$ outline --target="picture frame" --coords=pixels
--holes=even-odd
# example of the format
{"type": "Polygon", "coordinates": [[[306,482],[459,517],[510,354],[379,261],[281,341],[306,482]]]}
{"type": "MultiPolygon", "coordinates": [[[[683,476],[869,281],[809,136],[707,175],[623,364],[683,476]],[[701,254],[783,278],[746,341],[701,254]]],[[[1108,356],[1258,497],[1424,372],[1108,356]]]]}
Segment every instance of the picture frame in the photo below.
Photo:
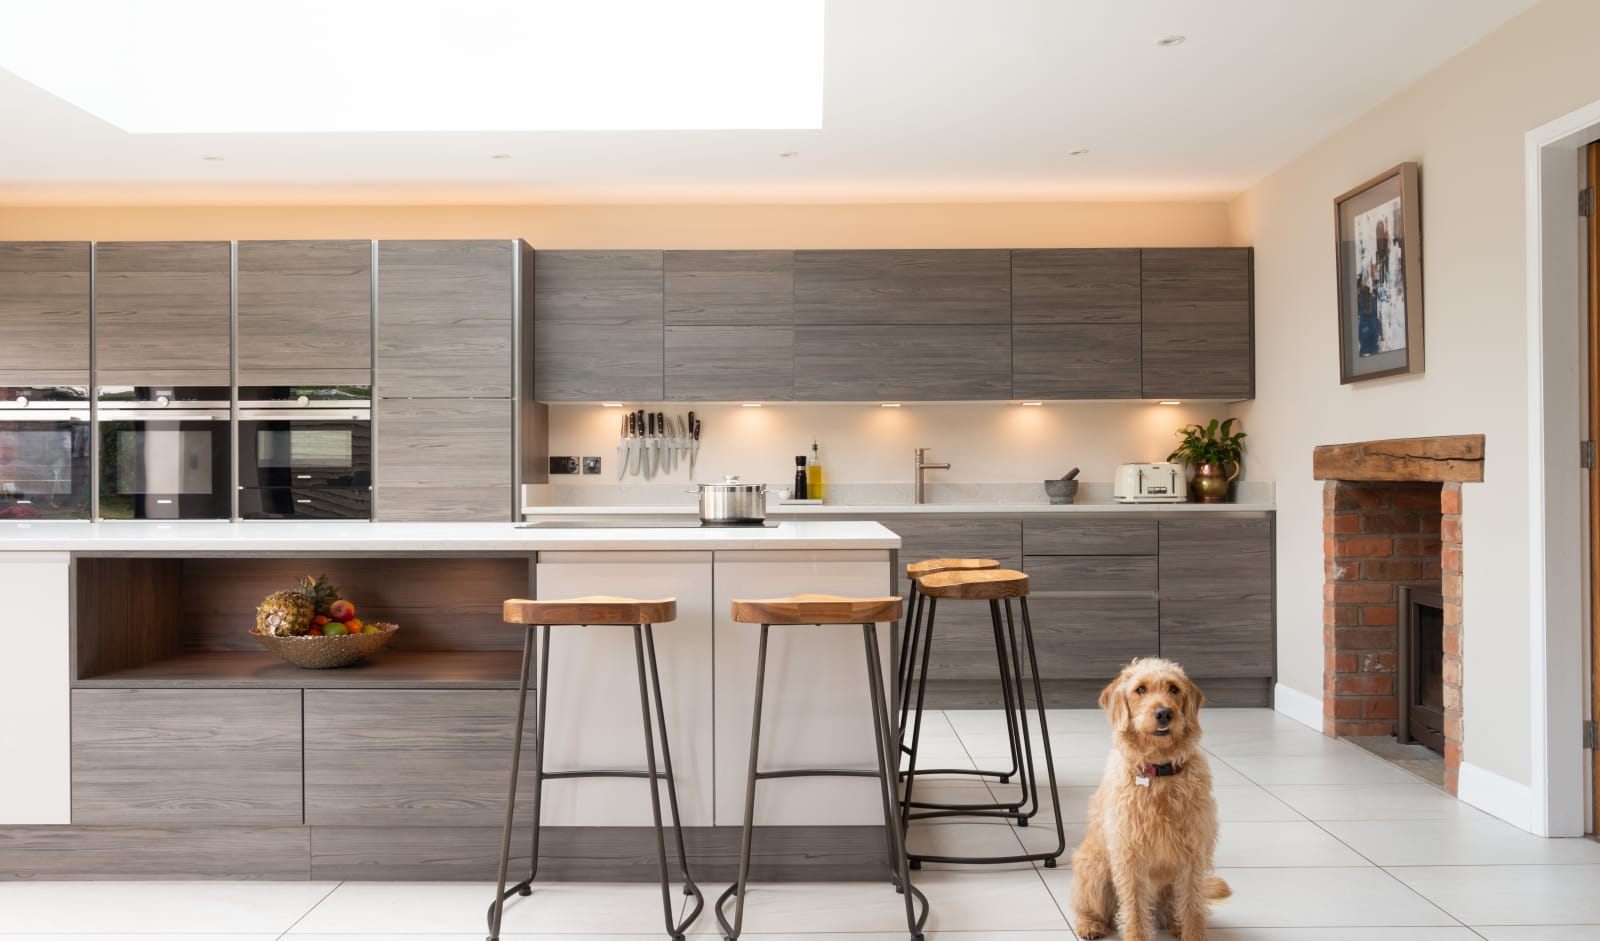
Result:
{"type": "Polygon", "coordinates": [[[1340,384],[1424,371],[1424,349],[1419,164],[1407,161],[1355,187],[1335,199],[1340,384]]]}

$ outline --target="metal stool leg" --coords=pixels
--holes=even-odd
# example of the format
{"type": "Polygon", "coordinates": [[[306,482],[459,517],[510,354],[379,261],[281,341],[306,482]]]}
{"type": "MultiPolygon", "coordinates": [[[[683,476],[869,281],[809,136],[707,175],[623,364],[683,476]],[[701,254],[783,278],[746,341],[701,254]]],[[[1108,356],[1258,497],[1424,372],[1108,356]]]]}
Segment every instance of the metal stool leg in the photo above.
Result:
{"type": "Polygon", "coordinates": [[[903,834],[893,795],[897,771],[888,707],[885,701],[881,673],[882,668],[878,650],[876,628],[873,623],[864,623],[863,628],[878,768],[878,775],[891,863],[895,885],[903,896],[909,933],[912,941],[923,941],[922,928],[930,911],[926,899],[911,883],[903,834]],[[922,902],[921,918],[916,914],[915,899],[922,902]]]}
{"type": "MultiPolygon", "coordinates": [[[[676,922],[667,866],[666,851],[660,803],[659,776],[656,769],[655,747],[649,691],[647,683],[644,638],[645,624],[634,625],[634,638],[637,680],[645,749],[647,775],[650,791],[652,816],[657,846],[657,859],[665,925],[669,936],[675,939],[684,938],[683,927],[676,922]]],[[[666,733],[664,720],[660,730],[665,755],[666,733]]],[[[681,828],[676,826],[676,809],[674,806],[674,823],[679,835],[681,852],[681,828]]],[[[692,885],[692,880],[687,880],[687,866],[685,861],[686,880],[692,885]]]]}
{"type": "Polygon", "coordinates": [[[933,643],[938,598],[930,598],[927,607],[927,618],[924,630],[922,660],[912,727],[912,734],[907,767],[902,776],[905,782],[901,816],[902,829],[909,823],[909,816],[917,772],[917,761],[930,655],[933,643]]]}
{"type": "Polygon", "coordinates": [[[684,895],[696,898],[694,910],[680,923],[680,929],[685,929],[698,917],[704,906],[703,894],[693,879],[688,861],[675,786],[675,780],[667,733],[667,726],[660,686],[659,671],[653,639],[653,626],[647,623],[644,627],[644,636],[658,724],[660,732],[662,756],[665,773],[670,815],[672,820],[681,869],[685,882],[684,895]]]}
{"type": "Polygon", "coordinates": [[[742,918],[750,861],[762,711],[769,631],[770,625],[762,624],[760,634],[747,780],[739,869],[736,883],[720,895],[714,909],[726,941],[733,941],[738,938],[742,929],[742,918]],[[723,914],[723,905],[730,895],[735,898],[735,913],[731,927],[723,914]]]}
{"type": "Polygon", "coordinates": [[[915,668],[918,646],[920,640],[922,611],[925,605],[924,598],[913,580],[910,592],[911,596],[907,620],[908,629],[907,636],[898,653],[897,662],[897,695],[898,699],[897,734],[896,738],[901,752],[909,752],[904,740],[909,716],[912,685],[916,672],[915,668]]]}
{"type": "Polygon", "coordinates": [[[547,730],[550,647],[553,628],[545,624],[541,633],[536,700],[534,785],[532,799],[533,826],[531,840],[529,875],[521,886],[521,895],[531,895],[530,885],[537,875],[540,857],[540,840],[542,829],[542,791],[546,776],[543,761],[547,730]]]}
{"type": "Polygon", "coordinates": [[[524,649],[518,691],[518,708],[514,731],[510,780],[504,821],[495,900],[490,907],[488,915],[488,941],[498,941],[503,916],[504,902],[508,895],[517,893],[517,887],[507,894],[506,886],[511,838],[513,827],[528,683],[535,627],[531,625],[525,630],[524,649]]]}
{"type": "MultiPolygon", "coordinates": [[[[1053,762],[1053,754],[1048,731],[1046,711],[1027,599],[1023,597],[1019,601],[1023,625],[1023,637],[1026,644],[1045,760],[1047,783],[1051,796],[1058,842],[1055,850],[1043,859],[1046,868],[1056,868],[1056,860],[1065,852],[1066,842],[1060,804],[1060,797],[1053,762]]],[[[1038,802],[1035,791],[1034,803],[1037,810],[1038,802]]],[[[1009,622],[1010,608],[1008,600],[1007,609],[1009,622]]],[[[1013,651],[1016,643],[1013,638],[1013,651]]]]}

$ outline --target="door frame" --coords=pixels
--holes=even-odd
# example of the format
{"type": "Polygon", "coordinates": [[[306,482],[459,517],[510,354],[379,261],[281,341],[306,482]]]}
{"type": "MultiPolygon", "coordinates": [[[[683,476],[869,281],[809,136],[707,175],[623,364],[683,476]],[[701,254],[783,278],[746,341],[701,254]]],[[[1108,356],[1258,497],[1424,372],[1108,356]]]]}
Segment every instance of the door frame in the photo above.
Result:
{"type": "Polygon", "coordinates": [[[1542,836],[1584,836],[1589,803],[1581,735],[1587,667],[1574,669],[1573,662],[1584,649],[1588,622],[1585,586],[1587,582],[1585,517],[1571,512],[1572,501],[1585,490],[1574,436],[1583,434],[1584,356],[1573,356],[1587,313],[1583,291],[1586,261],[1580,249],[1576,196],[1583,148],[1600,135],[1600,101],[1595,101],[1525,134],[1526,267],[1528,351],[1529,602],[1531,719],[1528,830],[1542,836]]]}
{"type": "MultiPolygon", "coordinates": [[[[1588,439],[1600,443],[1600,212],[1593,204],[1594,193],[1600,185],[1600,138],[1583,147],[1583,183],[1590,195],[1590,214],[1582,226],[1581,249],[1585,262],[1587,357],[1586,362],[1588,439]]],[[[1589,614],[1588,649],[1588,717],[1600,722],[1600,610],[1596,610],[1600,602],[1600,461],[1594,461],[1590,469],[1588,492],[1588,568],[1589,614]]],[[[1590,750],[1587,781],[1589,799],[1586,833],[1600,832],[1600,747],[1590,750]]]]}

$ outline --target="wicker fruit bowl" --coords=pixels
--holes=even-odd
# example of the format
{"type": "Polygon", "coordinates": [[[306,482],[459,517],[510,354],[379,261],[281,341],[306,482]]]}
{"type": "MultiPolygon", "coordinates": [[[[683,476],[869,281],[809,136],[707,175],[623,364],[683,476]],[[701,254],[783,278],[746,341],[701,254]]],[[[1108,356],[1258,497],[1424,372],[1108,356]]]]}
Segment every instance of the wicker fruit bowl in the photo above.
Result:
{"type": "Polygon", "coordinates": [[[252,634],[263,648],[284,660],[303,668],[322,669],[348,666],[365,658],[384,646],[398,630],[398,625],[381,625],[379,632],[321,636],[300,635],[296,636],[281,636],[262,634],[252,634]]]}

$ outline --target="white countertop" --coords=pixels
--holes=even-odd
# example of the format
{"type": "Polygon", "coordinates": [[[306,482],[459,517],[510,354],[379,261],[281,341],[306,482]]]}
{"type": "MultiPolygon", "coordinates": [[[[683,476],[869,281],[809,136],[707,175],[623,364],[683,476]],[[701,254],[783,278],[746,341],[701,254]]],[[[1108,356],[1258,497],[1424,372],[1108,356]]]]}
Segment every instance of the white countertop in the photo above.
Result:
{"type": "Polygon", "coordinates": [[[871,521],[814,520],[785,522],[774,528],[716,527],[674,529],[643,526],[621,529],[519,529],[511,522],[422,523],[383,522],[217,521],[166,522],[120,521],[97,523],[70,521],[0,522],[0,551],[76,551],[102,553],[298,551],[318,555],[381,551],[434,552],[469,552],[735,550],[897,549],[902,541],[894,533],[871,521]]]}
{"type": "MultiPolygon", "coordinates": [[[[1103,503],[1055,505],[1043,503],[967,504],[894,504],[890,505],[804,504],[768,503],[766,513],[771,518],[820,519],[869,516],[874,517],[942,515],[1027,515],[1190,513],[1244,512],[1249,513],[1272,512],[1276,507],[1270,502],[1209,504],[1183,503],[1103,503]]],[[[527,518],[552,518],[570,516],[618,516],[685,517],[698,515],[698,504],[686,505],[597,505],[523,506],[522,511],[527,518]]]]}

